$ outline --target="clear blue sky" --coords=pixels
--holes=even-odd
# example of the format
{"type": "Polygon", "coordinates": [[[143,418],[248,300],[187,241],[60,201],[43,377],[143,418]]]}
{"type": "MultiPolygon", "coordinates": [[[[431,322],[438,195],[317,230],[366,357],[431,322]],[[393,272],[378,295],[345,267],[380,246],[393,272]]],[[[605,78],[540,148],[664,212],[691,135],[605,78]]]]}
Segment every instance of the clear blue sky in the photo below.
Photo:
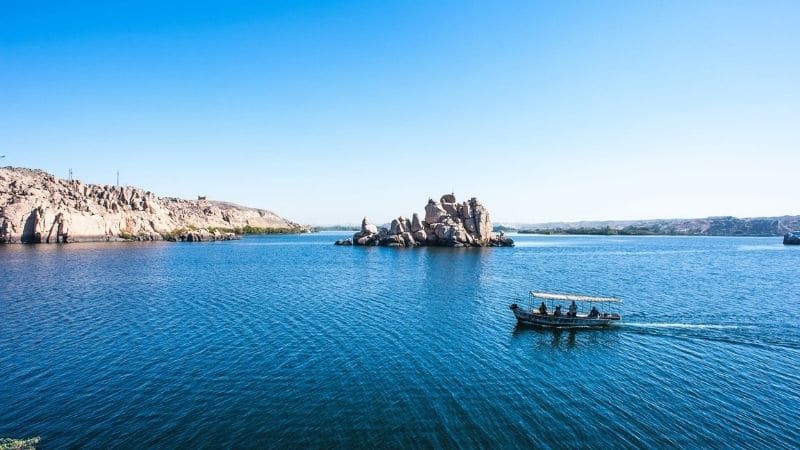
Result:
{"type": "Polygon", "coordinates": [[[378,222],[423,209],[426,198],[454,190],[459,197],[478,196],[490,209],[496,222],[800,214],[800,1],[473,2],[185,2],[60,2],[3,2],[0,6],[0,148],[1,164],[41,168],[64,178],[72,167],[76,177],[89,182],[112,183],[119,168],[122,182],[167,195],[191,198],[199,194],[265,208],[306,224],[356,223],[365,213],[378,222]]]}

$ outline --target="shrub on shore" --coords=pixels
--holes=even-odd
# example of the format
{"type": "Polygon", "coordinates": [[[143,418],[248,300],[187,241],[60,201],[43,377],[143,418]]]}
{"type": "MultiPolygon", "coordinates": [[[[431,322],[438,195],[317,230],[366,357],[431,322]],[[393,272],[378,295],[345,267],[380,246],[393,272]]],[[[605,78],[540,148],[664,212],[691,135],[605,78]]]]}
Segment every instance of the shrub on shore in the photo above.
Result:
{"type": "MultiPolygon", "coordinates": [[[[283,234],[296,234],[306,232],[302,229],[279,228],[263,227],[257,227],[249,226],[228,228],[224,227],[209,227],[205,230],[212,234],[218,232],[223,234],[228,233],[233,233],[240,236],[245,235],[283,234]]],[[[181,235],[190,231],[197,231],[198,227],[189,224],[189,226],[177,228],[171,231],[160,233],[164,240],[171,241],[179,241],[181,235]]]]}

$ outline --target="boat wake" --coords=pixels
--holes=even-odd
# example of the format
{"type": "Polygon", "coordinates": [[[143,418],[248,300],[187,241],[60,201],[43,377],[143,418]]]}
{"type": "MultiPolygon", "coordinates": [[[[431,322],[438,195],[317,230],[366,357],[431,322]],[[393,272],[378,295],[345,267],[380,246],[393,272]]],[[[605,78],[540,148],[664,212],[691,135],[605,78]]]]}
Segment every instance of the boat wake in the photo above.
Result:
{"type": "Polygon", "coordinates": [[[762,327],[755,324],[714,324],[667,322],[628,322],[615,325],[618,330],[627,330],[632,333],[650,335],[669,338],[699,340],[718,342],[729,344],[768,349],[782,348],[796,351],[800,351],[800,342],[795,334],[778,334],[767,337],[761,331],[762,327]]]}
{"type": "Polygon", "coordinates": [[[624,322],[626,323],[619,324],[618,327],[649,328],[683,329],[703,329],[722,330],[735,329],[752,328],[749,326],[744,326],[732,324],[703,324],[681,323],[669,323],[647,322],[624,322]]]}

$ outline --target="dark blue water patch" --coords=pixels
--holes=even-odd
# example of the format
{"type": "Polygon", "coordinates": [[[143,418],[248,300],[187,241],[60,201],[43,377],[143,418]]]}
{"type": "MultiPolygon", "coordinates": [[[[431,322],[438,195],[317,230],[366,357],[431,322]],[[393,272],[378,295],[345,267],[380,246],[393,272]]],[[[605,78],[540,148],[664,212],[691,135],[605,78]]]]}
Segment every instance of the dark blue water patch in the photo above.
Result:
{"type": "Polygon", "coordinates": [[[795,448],[800,444],[800,317],[800,285],[794,276],[800,261],[800,249],[784,247],[774,238],[606,237],[515,236],[518,247],[498,249],[409,249],[334,247],[330,244],[344,234],[324,233],[314,235],[248,237],[241,241],[197,244],[135,243],[0,247],[0,436],[42,436],[42,447],[329,447],[333,446],[442,447],[696,447],[795,448]],[[624,323],[613,330],[542,330],[517,328],[508,303],[525,304],[528,289],[622,296],[624,323]]]}

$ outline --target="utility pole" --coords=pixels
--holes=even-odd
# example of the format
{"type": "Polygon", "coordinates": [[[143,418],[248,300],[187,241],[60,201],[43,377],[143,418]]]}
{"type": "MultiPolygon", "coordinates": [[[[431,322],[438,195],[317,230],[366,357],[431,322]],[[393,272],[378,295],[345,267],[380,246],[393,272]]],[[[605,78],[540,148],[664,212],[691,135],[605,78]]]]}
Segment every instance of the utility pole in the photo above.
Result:
{"type": "Polygon", "coordinates": [[[68,178],[69,182],[72,182],[73,180],[73,171],[70,167],[68,174],[69,172],[68,178]]]}

